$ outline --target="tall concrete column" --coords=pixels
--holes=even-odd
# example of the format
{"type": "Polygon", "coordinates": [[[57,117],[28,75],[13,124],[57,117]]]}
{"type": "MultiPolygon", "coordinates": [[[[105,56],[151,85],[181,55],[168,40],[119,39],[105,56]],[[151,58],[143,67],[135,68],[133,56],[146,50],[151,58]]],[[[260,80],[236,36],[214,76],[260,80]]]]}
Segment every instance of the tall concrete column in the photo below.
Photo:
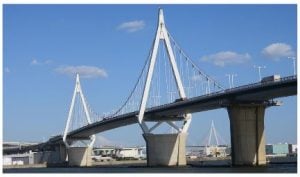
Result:
{"type": "Polygon", "coordinates": [[[68,149],[67,147],[68,159],[68,164],[71,166],[90,166],[92,165],[92,161],[91,157],[92,153],[92,147],[69,147],[68,149]]]}
{"type": "Polygon", "coordinates": [[[62,144],[60,144],[54,148],[57,149],[54,151],[58,152],[59,156],[59,162],[62,163],[66,161],[67,154],[66,149],[66,147],[62,144]]]}
{"type": "Polygon", "coordinates": [[[146,142],[147,150],[147,165],[150,166],[182,166],[186,165],[186,160],[185,149],[187,133],[169,134],[157,134],[145,133],[143,135],[146,142]]]}
{"type": "Polygon", "coordinates": [[[262,105],[252,105],[250,104],[246,105],[238,104],[233,104],[227,108],[229,116],[230,122],[231,139],[232,157],[232,165],[249,165],[253,166],[264,165],[266,164],[265,142],[264,127],[264,118],[265,110],[266,106],[261,104],[262,105]]]}

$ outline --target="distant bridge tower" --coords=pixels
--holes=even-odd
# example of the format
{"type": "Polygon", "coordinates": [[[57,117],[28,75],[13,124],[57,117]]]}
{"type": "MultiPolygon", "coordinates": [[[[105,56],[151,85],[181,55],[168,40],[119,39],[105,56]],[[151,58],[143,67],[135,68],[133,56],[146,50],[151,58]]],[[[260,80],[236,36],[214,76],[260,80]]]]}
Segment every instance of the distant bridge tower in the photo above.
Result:
{"type": "MultiPolygon", "coordinates": [[[[139,110],[138,119],[139,124],[143,130],[144,136],[147,146],[147,162],[149,166],[162,165],[186,165],[185,149],[185,145],[186,141],[187,131],[191,122],[192,115],[189,113],[182,115],[175,115],[182,118],[177,120],[183,120],[183,124],[182,127],[178,127],[173,121],[175,121],[174,117],[165,117],[165,121],[162,117],[153,127],[149,128],[145,122],[144,115],[149,94],[150,87],[154,69],[156,61],[159,44],[161,40],[163,41],[166,49],[176,83],[180,98],[185,101],[186,95],[184,89],[180,76],[174,55],[171,45],[169,35],[165,25],[163,11],[162,9],[159,9],[159,14],[157,30],[156,35],[151,54],[150,62],[148,70],[145,84],[141,102],[139,110]],[[177,134],[152,134],[151,132],[160,125],[164,121],[169,125],[177,130],[177,134]]],[[[152,116],[158,116],[157,114],[152,116]]]]}
{"type": "Polygon", "coordinates": [[[227,144],[224,140],[218,133],[216,130],[213,119],[211,122],[211,126],[209,130],[209,134],[208,137],[205,138],[205,143],[204,141],[205,147],[205,154],[207,155],[211,155],[216,156],[217,154],[218,153],[222,151],[224,152],[224,150],[220,150],[222,149],[218,147],[221,145],[225,145],[227,144]]]}
{"type": "MultiPolygon", "coordinates": [[[[83,108],[83,112],[79,115],[79,119],[85,118],[87,122],[87,124],[92,124],[86,101],[83,94],[80,83],[79,74],[76,74],[76,82],[74,91],[72,99],[67,121],[63,136],[63,141],[67,149],[68,161],[69,164],[72,165],[83,166],[87,166],[91,165],[91,152],[96,138],[95,135],[93,135],[89,137],[82,137],[78,138],[68,139],[68,135],[72,119],[74,116],[74,108],[76,99],[79,99],[79,105],[81,102],[83,108]],[[80,147],[72,146],[78,141],[85,141],[90,139],[90,143],[84,143],[86,147],[80,147]]],[[[79,125],[79,127],[81,126],[83,125],[79,125]]]]}
{"type": "Polygon", "coordinates": [[[214,122],[212,119],[210,131],[208,139],[208,143],[207,141],[206,146],[211,146],[212,144],[211,145],[212,140],[211,142],[212,138],[212,133],[214,136],[216,145],[215,143],[214,145],[218,146],[219,145],[219,141],[217,135],[214,124],[214,122]]]}

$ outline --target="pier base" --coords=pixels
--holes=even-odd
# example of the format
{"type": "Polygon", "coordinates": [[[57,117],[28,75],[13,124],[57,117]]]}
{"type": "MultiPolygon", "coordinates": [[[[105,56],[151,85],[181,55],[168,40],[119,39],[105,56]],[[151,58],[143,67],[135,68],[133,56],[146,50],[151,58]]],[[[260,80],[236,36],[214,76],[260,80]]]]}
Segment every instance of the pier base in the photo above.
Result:
{"type": "Polygon", "coordinates": [[[182,166],[186,165],[186,162],[185,149],[187,133],[171,134],[154,134],[146,133],[148,134],[143,134],[147,147],[147,165],[150,166],[182,166]]]}
{"type": "Polygon", "coordinates": [[[231,139],[232,157],[232,165],[238,165],[253,166],[266,165],[265,141],[264,128],[264,123],[265,105],[248,105],[234,104],[227,108],[229,116],[230,122],[231,139]]]}
{"type": "Polygon", "coordinates": [[[92,162],[91,156],[92,152],[92,147],[69,147],[68,149],[67,147],[68,159],[68,165],[73,166],[91,166],[92,162]]]}
{"type": "Polygon", "coordinates": [[[55,147],[55,152],[58,153],[59,159],[58,158],[58,163],[62,163],[66,162],[67,155],[66,148],[63,144],[59,144],[59,145],[55,147]]]}

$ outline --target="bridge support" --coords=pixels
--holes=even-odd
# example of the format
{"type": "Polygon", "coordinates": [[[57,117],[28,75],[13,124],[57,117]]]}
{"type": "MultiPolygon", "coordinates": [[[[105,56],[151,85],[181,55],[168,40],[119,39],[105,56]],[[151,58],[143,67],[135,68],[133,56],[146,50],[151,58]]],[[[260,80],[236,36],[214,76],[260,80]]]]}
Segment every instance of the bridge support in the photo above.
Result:
{"type": "Polygon", "coordinates": [[[147,165],[150,166],[182,166],[186,165],[185,149],[187,133],[169,134],[157,134],[145,133],[143,135],[146,142],[147,150],[147,165]]]}
{"type": "Polygon", "coordinates": [[[147,101],[149,96],[151,83],[152,78],[157,57],[158,48],[159,48],[160,41],[163,41],[165,45],[177,87],[180,99],[184,100],[187,98],[184,89],[183,85],[177,65],[174,53],[171,44],[168,32],[165,25],[163,13],[162,8],[159,11],[158,23],[156,35],[152,50],[151,55],[149,66],[146,79],[143,93],[138,116],[137,117],[139,123],[144,133],[143,135],[147,145],[147,162],[148,166],[163,166],[186,165],[185,152],[185,145],[187,133],[191,120],[191,114],[187,113],[183,115],[175,115],[178,116],[183,116],[184,120],[182,128],[177,127],[172,121],[172,119],[158,121],[152,128],[149,128],[144,119],[144,114],[146,110],[147,101]],[[163,122],[164,121],[169,125],[177,130],[177,134],[152,134],[151,132],[163,122]]]}
{"type": "Polygon", "coordinates": [[[244,165],[257,166],[266,164],[265,149],[264,121],[264,117],[265,111],[266,106],[262,104],[254,105],[249,104],[247,105],[237,104],[233,104],[227,108],[229,116],[230,122],[231,139],[232,157],[232,165],[244,165]]]}
{"type": "Polygon", "coordinates": [[[92,152],[92,147],[69,147],[68,149],[67,147],[68,159],[68,165],[71,166],[91,166],[92,164],[92,160],[91,156],[92,152]]]}
{"type": "Polygon", "coordinates": [[[67,155],[66,148],[64,144],[60,144],[56,146],[55,147],[55,152],[58,154],[59,158],[58,156],[58,161],[59,163],[63,163],[66,162],[67,155]]]}
{"type": "Polygon", "coordinates": [[[92,148],[96,138],[95,134],[88,137],[77,138],[79,139],[73,138],[72,140],[68,140],[67,137],[68,135],[72,117],[73,113],[74,115],[75,99],[79,96],[80,99],[83,107],[84,115],[88,124],[91,124],[92,122],[90,117],[90,113],[82,91],[80,83],[79,74],[76,74],[76,82],[71,103],[67,121],[65,129],[63,136],[63,141],[67,149],[67,154],[68,164],[71,166],[90,166],[91,164],[91,158],[92,148]],[[87,146],[83,147],[76,147],[76,145],[71,145],[76,143],[73,143],[81,140],[90,140],[89,144],[83,143],[87,146]]]}

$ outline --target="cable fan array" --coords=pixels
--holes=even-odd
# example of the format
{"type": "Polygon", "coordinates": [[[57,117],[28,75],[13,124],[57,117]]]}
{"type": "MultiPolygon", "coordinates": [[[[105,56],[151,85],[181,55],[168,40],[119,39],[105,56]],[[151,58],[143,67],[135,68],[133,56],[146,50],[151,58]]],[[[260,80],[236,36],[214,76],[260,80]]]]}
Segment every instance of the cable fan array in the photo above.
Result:
{"type": "MultiPolygon", "coordinates": [[[[177,65],[187,98],[190,98],[213,93],[224,90],[224,88],[214,79],[210,77],[201,70],[199,68],[185,53],[176,42],[172,36],[168,33],[171,40],[172,49],[174,54],[177,65]]],[[[178,100],[179,96],[178,91],[170,61],[169,60],[167,51],[165,47],[162,42],[160,42],[153,75],[151,82],[151,86],[147,104],[147,108],[150,108],[170,103],[178,100]]],[[[144,88],[146,78],[150,62],[149,61],[151,57],[150,54],[146,61],[142,71],[136,83],[134,88],[129,96],[125,102],[121,107],[113,116],[119,115],[139,110],[139,108],[144,88]]]]}
{"type": "Polygon", "coordinates": [[[79,96],[77,96],[75,100],[74,107],[72,114],[72,120],[71,123],[70,121],[69,132],[75,130],[88,124],[87,117],[86,119],[86,114],[84,108],[83,103],[79,96]]]}
{"type": "MultiPolygon", "coordinates": [[[[171,45],[181,80],[182,81],[187,98],[191,98],[199,96],[205,95],[224,90],[224,88],[214,79],[203,72],[186,54],[170,34],[168,34],[171,41],[171,45]]],[[[176,83],[166,47],[161,40],[156,58],[153,76],[152,77],[149,95],[146,107],[150,108],[167,104],[178,101],[179,95],[176,83]]],[[[126,100],[120,108],[104,114],[100,114],[92,110],[92,109],[86,101],[87,108],[92,122],[102,121],[103,119],[107,119],[128,113],[138,111],[143,93],[147,74],[149,69],[152,47],[144,64],[143,68],[132,90],[126,100]]],[[[74,130],[77,128],[87,125],[88,123],[86,119],[82,119],[82,116],[87,116],[84,112],[82,101],[77,99],[73,115],[74,116],[70,130],[74,130]]]]}

